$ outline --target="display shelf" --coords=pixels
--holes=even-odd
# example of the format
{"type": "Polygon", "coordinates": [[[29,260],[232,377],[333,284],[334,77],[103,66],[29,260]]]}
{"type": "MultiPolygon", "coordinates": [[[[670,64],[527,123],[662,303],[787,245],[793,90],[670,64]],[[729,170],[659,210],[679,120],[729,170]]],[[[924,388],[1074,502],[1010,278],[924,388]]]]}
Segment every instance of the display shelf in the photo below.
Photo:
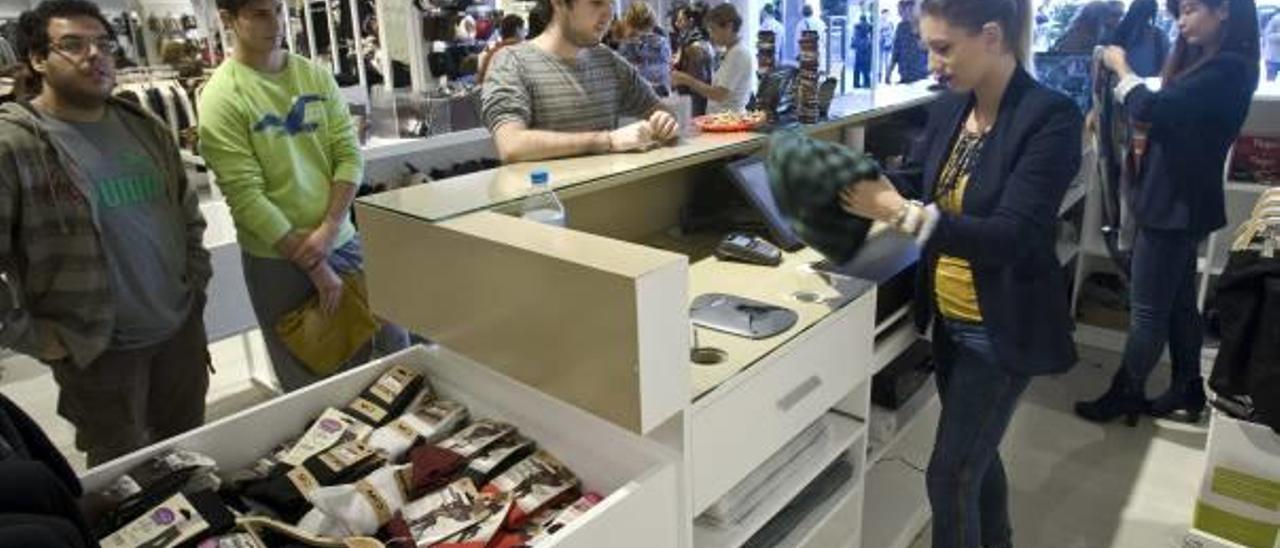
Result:
{"type": "Polygon", "coordinates": [[[923,473],[897,461],[884,461],[870,466],[865,482],[864,511],[862,531],[862,546],[866,548],[908,548],[929,521],[930,513],[923,473]]]}
{"type": "Polygon", "coordinates": [[[888,329],[895,326],[900,320],[910,313],[912,307],[910,303],[908,303],[887,317],[884,321],[878,322],[875,328],[875,334],[878,335],[884,332],[888,329]]]}
{"type": "Polygon", "coordinates": [[[424,151],[432,145],[429,139],[389,139],[374,137],[361,147],[365,161],[375,161],[418,153],[424,151]]]}
{"type": "MultiPolygon", "coordinates": [[[[936,421],[940,408],[940,402],[936,385],[931,378],[920,390],[920,392],[911,398],[924,397],[928,400],[905,418],[898,420],[898,427],[891,439],[879,446],[873,446],[870,440],[868,445],[869,453],[868,462],[873,463],[879,462],[892,451],[898,449],[909,435],[916,431],[914,427],[926,421],[936,421]]],[[[901,411],[908,410],[912,405],[908,402],[901,411]]]]}
{"type": "Polygon", "coordinates": [[[769,497],[748,514],[742,521],[727,527],[716,527],[699,520],[695,523],[694,544],[697,548],[737,548],[748,540],[782,509],[831,463],[843,453],[847,453],[860,436],[866,436],[866,422],[828,411],[820,420],[827,424],[827,435],[818,442],[819,446],[811,449],[787,467],[788,476],[772,492],[769,497]]]}
{"type": "Polygon", "coordinates": [[[854,541],[861,534],[860,525],[863,505],[864,481],[864,470],[860,469],[855,461],[855,471],[853,476],[825,501],[816,507],[798,523],[791,533],[776,544],[773,548],[848,548],[854,545],[854,541]]]}
{"type": "Polygon", "coordinates": [[[898,323],[892,328],[876,334],[871,366],[871,375],[878,373],[899,355],[913,344],[918,338],[913,321],[898,323]]]}

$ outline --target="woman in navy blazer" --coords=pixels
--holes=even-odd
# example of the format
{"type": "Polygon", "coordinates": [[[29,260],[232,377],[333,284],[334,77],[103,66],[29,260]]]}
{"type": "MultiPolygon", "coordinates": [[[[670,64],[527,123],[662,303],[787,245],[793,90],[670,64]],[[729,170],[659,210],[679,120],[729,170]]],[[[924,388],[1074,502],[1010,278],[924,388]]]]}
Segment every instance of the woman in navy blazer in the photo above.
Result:
{"type": "Polygon", "coordinates": [[[1128,66],[1124,49],[1109,47],[1103,53],[1104,63],[1121,78],[1115,93],[1123,102],[1135,126],[1147,129],[1149,145],[1142,159],[1139,178],[1129,197],[1137,228],[1130,270],[1130,328],[1121,366],[1105,395],[1096,400],[1077,403],[1076,414],[1094,422],[1106,422],[1124,416],[1131,426],[1144,409],[1155,417],[1177,415],[1184,420],[1197,423],[1205,403],[1200,367],[1202,335],[1195,285],[1198,248],[1207,235],[1225,225],[1223,171],[1228,151],[1241,130],[1259,78],[1259,37],[1253,0],[1168,0],[1168,10],[1178,17],[1179,37],[1163,74],[1162,90],[1151,92],[1128,66]],[[1168,342],[1173,371],[1170,390],[1148,404],[1145,398],[1145,384],[1168,342]]]}
{"type": "Polygon", "coordinates": [[[933,515],[933,540],[935,548],[1011,547],[1005,472],[997,449],[1020,398],[1033,376],[1063,372],[1076,362],[1071,334],[1066,281],[1055,254],[1055,234],[1061,202],[1081,163],[1082,115],[1072,100],[1037,83],[1026,71],[1025,60],[1030,49],[1029,2],[1018,0],[923,0],[920,30],[929,52],[930,69],[953,90],[933,104],[923,140],[914,147],[906,168],[878,181],[857,182],[842,191],[843,206],[850,213],[886,222],[916,236],[923,245],[914,312],[919,329],[932,326],[942,413],[926,479],[933,515]]]}

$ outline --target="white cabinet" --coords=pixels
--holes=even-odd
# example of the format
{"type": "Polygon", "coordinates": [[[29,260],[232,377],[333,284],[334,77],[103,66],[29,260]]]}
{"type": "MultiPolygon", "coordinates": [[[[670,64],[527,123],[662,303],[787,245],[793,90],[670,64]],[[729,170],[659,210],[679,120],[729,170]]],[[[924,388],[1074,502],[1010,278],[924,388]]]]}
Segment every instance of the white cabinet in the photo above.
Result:
{"type": "Polygon", "coordinates": [[[99,489],[138,463],[170,447],[182,447],[212,456],[225,471],[246,466],[281,443],[302,433],[311,421],[327,407],[344,405],[393,364],[410,365],[426,374],[439,395],[466,405],[474,417],[487,417],[509,422],[571,468],[583,482],[584,491],[596,491],[606,498],[579,520],[557,533],[549,546],[564,548],[632,547],[641,548],[679,546],[683,518],[672,501],[678,498],[676,454],[660,446],[498,374],[484,366],[439,348],[415,347],[252,408],[93,469],[82,480],[87,490],[99,489]]]}

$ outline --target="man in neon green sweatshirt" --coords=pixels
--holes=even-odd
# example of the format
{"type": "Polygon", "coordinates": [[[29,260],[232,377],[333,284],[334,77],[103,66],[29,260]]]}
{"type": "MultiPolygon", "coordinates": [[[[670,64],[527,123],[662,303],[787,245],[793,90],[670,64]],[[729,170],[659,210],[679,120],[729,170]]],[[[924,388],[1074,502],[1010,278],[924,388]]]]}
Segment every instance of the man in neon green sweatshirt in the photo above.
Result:
{"type": "MultiPolygon", "coordinates": [[[[346,104],[332,75],[326,69],[282,49],[283,15],[281,0],[217,0],[220,17],[234,36],[234,54],[215,71],[199,99],[201,151],[229,205],[243,252],[243,264],[248,291],[278,379],[285,390],[297,389],[317,379],[282,343],[273,330],[280,317],[318,293],[323,310],[334,311],[344,290],[339,275],[362,269],[362,247],[348,213],[362,177],[363,163],[346,104]]],[[[403,330],[385,324],[372,343],[378,352],[400,349],[408,342],[403,330]]]]}

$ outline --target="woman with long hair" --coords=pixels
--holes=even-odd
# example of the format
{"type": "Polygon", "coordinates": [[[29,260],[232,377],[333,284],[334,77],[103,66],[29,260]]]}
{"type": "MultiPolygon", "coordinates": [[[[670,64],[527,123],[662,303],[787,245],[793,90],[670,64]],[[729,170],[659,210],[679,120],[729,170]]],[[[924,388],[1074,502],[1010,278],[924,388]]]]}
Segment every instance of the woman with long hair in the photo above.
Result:
{"type": "Polygon", "coordinates": [[[653,10],[646,1],[637,0],[631,3],[620,20],[626,31],[626,35],[619,41],[618,53],[628,60],[654,88],[658,95],[664,97],[668,95],[671,89],[671,74],[672,54],[669,39],[657,33],[657,20],[653,10]]]}
{"type": "MultiPolygon", "coordinates": [[[[703,20],[707,9],[702,3],[695,3],[678,8],[674,21],[677,46],[673,68],[705,84],[711,84],[717,65],[715,51],[706,33],[703,20]]],[[[692,114],[697,117],[707,113],[707,98],[695,93],[688,86],[676,86],[677,92],[691,96],[692,114]]]]}
{"type": "Polygon", "coordinates": [[[925,477],[933,515],[934,548],[1012,547],[1006,476],[998,448],[1021,396],[1034,376],[1064,372],[1075,363],[1065,277],[1056,257],[1055,238],[1059,207],[1081,164],[1082,113],[1071,99],[1040,84],[1028,72],[1032,15],[1028,0],[921,0],[920,34],[928,50],[929,69],[952,90],[933,103],[924,137],[908,157],[907,168],[878,181],[857,182],[842,191],[843,208],[854,214],[889,223],[923,243],[914,310],[918,329],[932,327],[937,381],[942,405],[935,445],[925,477]]]}
{"type": "Polygon", "coordinates": [[[1132,426],[1143,411],[1157,417],[1172,416],[1193,422],[1198,421],[1205,405],[1201,366],[1202,330],[1195,285],[1198,248],[1207,235],[1226,224],[1222,173],[1228,152],[1241,130],[1259,79],[1259,34],[1254,0],[1168,0],[1167,9],[1178,18],[1179,36],[1163,71],[1160,91],[1150,91],[1127,62],[1125,49],[1110,46],[1103,52],[1104,64],[1120,77],[1116,91],[1133,123],[1147,127],[1148,145],[1141,157],[1141,176],[1129,197],[1137,228],[1130,269],[1130,328],[1120,369],[1113,378],[1110,387],[1099,399],[1076,403],[1076,414],[1090,421],[1107,422],[1123,417],[1132,426]],[[1150,404],[1145,400],[1145,384],[1168,343],[1172,365],[1172,386],[1150,404]]]}

